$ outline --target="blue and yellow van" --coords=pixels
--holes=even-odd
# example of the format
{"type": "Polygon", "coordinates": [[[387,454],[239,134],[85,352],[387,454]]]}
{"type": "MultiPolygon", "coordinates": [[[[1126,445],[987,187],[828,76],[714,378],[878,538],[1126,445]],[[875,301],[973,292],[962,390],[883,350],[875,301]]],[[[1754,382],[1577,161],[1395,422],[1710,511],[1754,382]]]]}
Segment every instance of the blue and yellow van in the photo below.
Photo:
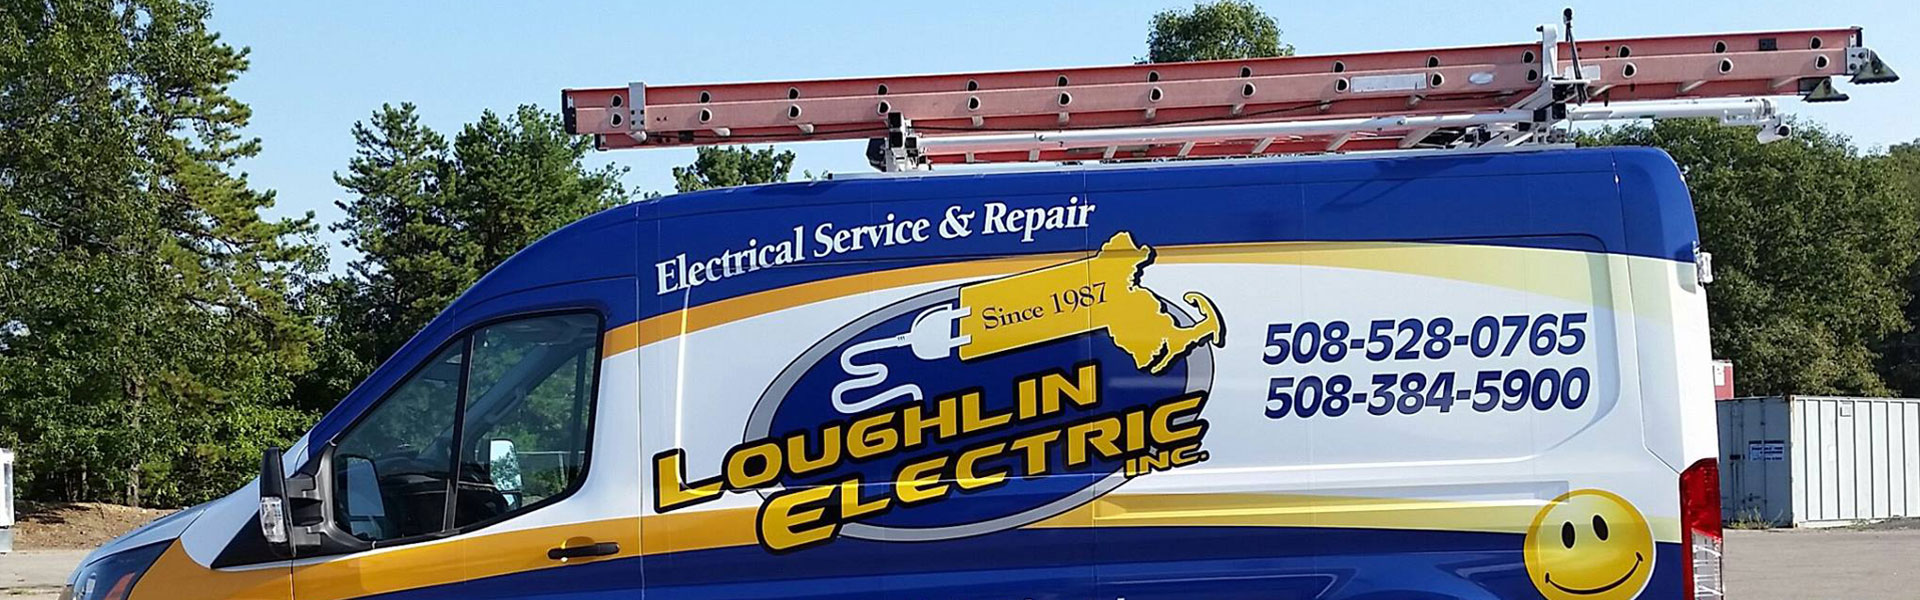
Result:
{"type": "Polygon", "coordinates": [[[706,599],[1687,598],[1719,588],[1719,517],[1706,314],[1692,205],[1674,162],[1658,150],[1550,148],[1512,151],[1075,166],[968,174],[913,173],[706,191],[625,205],[574,223],[522,251],[473,286],[285,453],[270,453],[257,483],[150,525],[98,550],[74,576],[71,593],[81,599],[609,598],[706,599]]]}

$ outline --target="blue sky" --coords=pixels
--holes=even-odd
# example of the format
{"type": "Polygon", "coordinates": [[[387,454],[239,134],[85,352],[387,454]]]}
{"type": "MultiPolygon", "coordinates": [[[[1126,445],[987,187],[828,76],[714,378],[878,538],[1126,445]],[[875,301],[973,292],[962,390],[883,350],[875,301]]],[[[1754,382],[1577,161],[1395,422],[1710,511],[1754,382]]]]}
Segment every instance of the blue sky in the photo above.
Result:
{"type": "MultiPolygon", "coordinates": [[[[485,110],[506,111],[526,102],[557,110],[562,87],[619,86],[631,81],[665,84],[993,70],[1126,63],[1145,53],[1146,22],[1158,10],[1190,4],[1190,0],[1126,2],[975,1],[930,3],[706,1],[669,3],[346,2],[300,3],[216,1],[213,25],[228,43],[252,48],[252,67],[230,90],[255,110],[249,133],[264,139],[265,151],[242,165],[256,187],[278,191],[276,214],[316,213],[323,224],[340,218],[332,202],[345,196],[330,176],[344,168],[354,149],[348,128],[385,102],[416,102],[428,125],[450,135],[485,110]]],[[[1302,54],[1313,54],[1531,41],[1535,25],[1556,20],[1564,2],[1450,2],[1420,1],[1260,2],[1302,54]]],[[[1749,1],[1629,1],[1576,3],[1576,34],[1588,38],[1862,25],[1866,41],[1903,74],[1920,78],[1920,15],[1907,0],[1749,1]]],[[[1811,106],[1789,101],[1786,109],[1849,135],[1866,149],[1920,138],[1920,79],[1882,86],[1841,86],[1853,101],[1811,106]]],[[[692,150],[596,152],[589,163],[631,166],[626,182],[636,191],[672,191],[670,167],[691,162],[692,150]]],[[[789,145],[799,154],[797,171],[866,171],[862,141],[789,145]]],[[[346,259],[333,234],[326,233],[337,270],[346,259]]]]}

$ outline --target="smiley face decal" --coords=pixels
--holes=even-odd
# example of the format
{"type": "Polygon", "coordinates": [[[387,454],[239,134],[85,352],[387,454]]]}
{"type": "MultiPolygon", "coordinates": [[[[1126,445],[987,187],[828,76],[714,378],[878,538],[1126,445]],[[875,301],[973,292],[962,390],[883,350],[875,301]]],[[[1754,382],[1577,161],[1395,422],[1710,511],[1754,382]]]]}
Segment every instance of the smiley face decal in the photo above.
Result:
{"type": "Polygon", "coordinates": [[[1644,588],[1652,573],[1655,546],[1647,519],[1625,499],[1613,493],[1595,489],[1570,491],[1553,500],[1536,515],[1524,541],[1524,560],[1531,581],[1538,591],[1549,600],[1608,600],[1633,598],[1644,588]]]}

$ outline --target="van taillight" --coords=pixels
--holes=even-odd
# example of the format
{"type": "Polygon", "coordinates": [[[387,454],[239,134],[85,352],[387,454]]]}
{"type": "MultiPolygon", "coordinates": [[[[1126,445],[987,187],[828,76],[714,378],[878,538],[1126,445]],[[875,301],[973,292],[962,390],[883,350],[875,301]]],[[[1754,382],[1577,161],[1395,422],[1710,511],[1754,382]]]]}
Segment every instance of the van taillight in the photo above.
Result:
{"type": "Polygon", "coordinates": [[[1724,598],[1724,586],[1721,571],[1723,543],[1718,466],[1716,458],[1705,458],[1696,462],[1680,474],[1680,511],[1684,540],[1688,543],[1691,560],[1684,563],[1683,578],[1693,591],[1688,597],[1697,599],[1724,598]]]}

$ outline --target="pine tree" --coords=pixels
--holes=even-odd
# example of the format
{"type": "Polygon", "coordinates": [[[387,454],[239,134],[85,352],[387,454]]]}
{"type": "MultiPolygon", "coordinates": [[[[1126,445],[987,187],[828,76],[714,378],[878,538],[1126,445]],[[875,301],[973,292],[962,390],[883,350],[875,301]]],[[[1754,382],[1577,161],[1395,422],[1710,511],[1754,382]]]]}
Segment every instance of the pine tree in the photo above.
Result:
{"type": "Polygon", "coordinates": [[[346,235],[343,245],[360,252],[347,277],[308,297],[308,305],[331,337],[321,348],[325,358],[313,377],[302,381],[301,405],[327,408],[351,389],[351,385],[394,352],[477,279],[527,245],[560,227],[628,200],[617,168],[587,169],[582,162],[591,142],[566,134],[558,116],[527,104],[505,118],[488,110],[448,143],[445,137],[422,124],[413,104],[386,105],[352,129],[358,148],[345,173],[334,177],[352,196],[338,204],[348,217],[330,228],[346,235]]]}
{"type": "Polygon", "coordinates": [[[688,166],[672,168],[677,192],[683,193],[707,189],[788,181],[796,156],[792,151],[775,151],[771,146],[758,150],[745,147],[721,147],[703,146],[696,149],[696,160],[688,166]]]}
{"type": "Polygon", "coordinates": [[[626,193],[618,178],[623,171],[609,167],[596,170],[586,170],[581,159],[593,148],[589,139],[567,134],[557,116],[532,105],[521,105],[508,119],[486,110],[477,122],[465,126],[454,142],[454,155],[459,175],[451,197],[453,209],[469,227],[475,249],[470,260],[475,269],[484,273],[541,236],[583,217],[626,201],[626,193]]]}
{"type": "Polygon", "coordinates": [[[246,51],[223,44],[205,25],[210,10],[203,1],[147,0],[126,2],[11,2],[0,14],[0,220],[0,266],[0,398],[0,427],[21,447],[26,496],[116,500],[133,504],[174,504],[206,498],[250,475],[262,445],[286,441],[304,416],[284,407],[289,379],[312,365],[307,351],[318,332],[292,309],[290,298],[320,269],[323,258],[312,240],[312,218],[271,220],[260,217],[274,196],[251,188],[235,162],[258,153],[261,143],[242,134],[251,112],[225,90],[247,67],[246,51]]]}
{"type": "Polygon", "coordinates": [[[354,124],[352,132],[357,148],[345,174],[334,174],[335,181],[353,195],[350,199],[335,202],[347,217],[329,228],[345,234],[343,245],[358,251],[360,256],[348,265],[357,292],[332,297],[329,305],[339,310],[340,330],[365,339],[346,341],[346,346],[368,363],[376,365],[440,311],[480,274],[468,258],[479,251],[478,245],[462,231],[464,216],[449,206],[447,189],[457,175],[446,138],[420,123],[415,105],[404,103],[398,106],[384,105],[367,121],[354,124]]]}

